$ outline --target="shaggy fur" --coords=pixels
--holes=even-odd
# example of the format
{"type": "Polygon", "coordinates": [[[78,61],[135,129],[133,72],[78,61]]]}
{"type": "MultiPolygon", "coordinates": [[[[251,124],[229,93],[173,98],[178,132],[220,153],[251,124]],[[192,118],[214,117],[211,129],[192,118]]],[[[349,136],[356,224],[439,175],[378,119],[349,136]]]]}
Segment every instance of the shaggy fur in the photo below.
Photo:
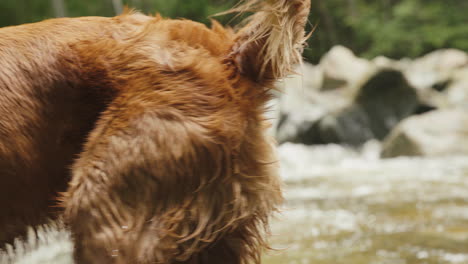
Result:
{"type": "Polygon", "coordinates": [[[38,23],[0,29],[0,174],[2,178],[0,189],[0,243],[11,242],[14,237],[24,234],[26,226],[43,224],[48,217],[58,217],[62,211],[60,207],[52,207],[59,191],[64,220],[73,233],[76,263],[157,263],[172,264],[223,263],[228,264],[259,263],[262,250],[268,247],[265,239],[270,215],[282,201],[276,161],[271,144],[264,134],[265,124],[263,113],[274,81],[288,74],[293,64],[300,62],[300,54],[305,39],[303,30],[310,4],[309,0],[248,0],[238,10],[256,10],[248,24],[237,32],[224,28],[214,21],[211,29],[193,21],[164,19],[129,12],[114,18],[95,17],[54,19],[38,23]]]}

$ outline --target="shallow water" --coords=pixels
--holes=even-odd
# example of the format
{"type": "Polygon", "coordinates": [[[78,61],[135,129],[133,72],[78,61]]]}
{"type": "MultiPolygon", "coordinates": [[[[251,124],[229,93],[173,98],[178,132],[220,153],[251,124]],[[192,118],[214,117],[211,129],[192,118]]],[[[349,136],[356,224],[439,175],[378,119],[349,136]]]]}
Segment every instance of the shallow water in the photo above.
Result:
{"type": "Polygon", "coordinates": [[[283,213],[272,224],[273,235],[272,242],[277,251],[264,256],[264,264],[358,264],[372,263],[379,264],[419,264],[468,263],[468,156],[429,158],[399,158],[382,160],[378,158],[379,143],[371,142],[358,152],[336,145],[306,147],[301,145],[284,144],[278,148],[282,166],[281,174],[287,185],[285,191],[287,200],[283,213]]]}

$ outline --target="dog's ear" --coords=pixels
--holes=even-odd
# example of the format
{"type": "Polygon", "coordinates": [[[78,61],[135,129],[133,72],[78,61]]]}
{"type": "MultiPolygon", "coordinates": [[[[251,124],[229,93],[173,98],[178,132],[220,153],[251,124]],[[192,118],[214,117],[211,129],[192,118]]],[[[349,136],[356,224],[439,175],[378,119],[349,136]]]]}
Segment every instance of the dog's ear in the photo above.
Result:
{"type": "Polygon", "coordinates": [[[301,61],[304,44],[307,38],[304,28],[307,21],[310,8],[310,0],[246,0],[238,7],[233,9],[233,11],[244,12],[252,11],[256,13],[246,19],[247,24],[237,32],[235,43],[232,49],[231,55],[243,75],[248,77],[255,81],[260,82],[282,78],[293,72],[293,66],[301,61]]]}

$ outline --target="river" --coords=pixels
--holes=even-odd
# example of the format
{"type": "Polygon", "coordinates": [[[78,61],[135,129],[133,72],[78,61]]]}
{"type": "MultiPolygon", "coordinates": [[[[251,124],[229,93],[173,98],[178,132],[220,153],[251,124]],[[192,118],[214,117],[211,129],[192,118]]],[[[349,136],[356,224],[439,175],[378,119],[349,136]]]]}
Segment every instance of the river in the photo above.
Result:
{"type": "MultiPolygon", "coordinates": [[[[376,142],[369,142],[360,152],[337,145],[317,146],[305,146],[286,143],[280,146],[278,150],[281,163],[281,174],[284,179],[286,203],[281,213],[272,223],[272,244],[276,250],[265,255],[262,264],[464,264],[468,264],[468,156],[429,158],[399,158],[382,160],[378,156],[380,145],[376,142]]],[[[14,264],[48,263],[72,263],[71,252],[73,248],[67,232],[59,231],[54,226],[38,231],[39,241],[31,240],[26,244],[19,243],[14,251],[10,248],[10,254],[18,256],[14,264]],[[38,242],[42,247],[36,248],[38,242]]],[[[0,263],[8,263],[4,258],[0,255],[0,263]]]]}
{"type": "Polygon", "coordinates": [[[415,158],[405,157],[390,159],[380,159],[378,154],[380,150],[379,142],[369,142],[359,152],[339,145],[307,146],[285,143],[278,148],[281,164],[281,174],[286,184],[285,189],[286,202],[282,212],[273,222],[272,227],[273,236],[271,240],[276,250],[267,254],[262,263],[269,264],[422,264],[468,263],[468,156],[439,157],[435,158],[415,158]]]}

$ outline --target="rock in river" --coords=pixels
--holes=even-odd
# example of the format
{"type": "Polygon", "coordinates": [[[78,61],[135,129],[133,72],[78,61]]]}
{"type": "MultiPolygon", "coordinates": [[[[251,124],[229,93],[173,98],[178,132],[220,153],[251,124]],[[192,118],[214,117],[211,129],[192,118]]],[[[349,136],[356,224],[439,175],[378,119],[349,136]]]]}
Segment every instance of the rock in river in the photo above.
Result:
{"type": "Polygon", "coordinates": [[[453,110],[433,111],[422,115],[410,117],[399,124],[397,128],[385,139],[381,155],[386,158],[400,156],[439,156],[459,154],[460,155],[468,155],[468,111],[460,109],[453,110]]]}
{"type": "Polygon", "coordinates": [[[397,124],[401,120],[417,112],[420,105],[415,89],[410,86],[401,72],[393,69],[382,69],[369,78],[359,89],[351,104],[337,112],[326,115],[316,122],[311,124],[298,133],[295,142],[300,142],[306,144],[344,143],[351,145],[358,146],[371,139],[383,139],[397,124]]]}

